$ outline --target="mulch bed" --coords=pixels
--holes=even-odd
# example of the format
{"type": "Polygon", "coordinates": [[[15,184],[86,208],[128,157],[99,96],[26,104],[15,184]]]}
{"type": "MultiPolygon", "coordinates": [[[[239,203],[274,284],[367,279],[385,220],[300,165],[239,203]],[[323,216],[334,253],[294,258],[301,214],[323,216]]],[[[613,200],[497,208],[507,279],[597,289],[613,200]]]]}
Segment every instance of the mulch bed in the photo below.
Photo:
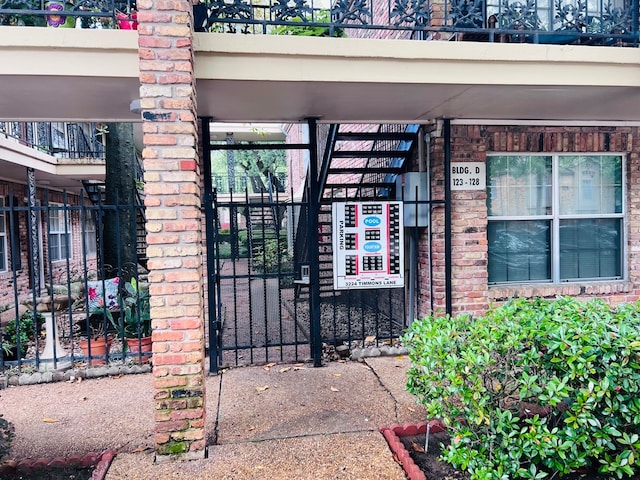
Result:
{"type": "Polygon", "coordinates": [[[93,475],[94,467],[56,467],[52,468],[49,468],[43,471],[34,471],[26,474],[20,473],[14,473],[3,476],[3,480],[91,480],[93,475]]]}
{"type": "Polygon", "coordinates": [[[471,477],[468,473],[456,469],[451,465],[439,459],[442,453],[441,444],[447,444],[449,441],[449,435],[445,432],[437,432],[429,436],[428,448],[425,448],[425,442],[426,434],[422,434],[399,437],[403,445],[408,452],[413,461],[425,475],[428,480],[467,480],[471,477]]]}
{"type": "MultiPolygon", "coordinates": [[[[423,423],[412,425],[382,427],[380,430],[388,443],[396,461],[402,466],[409,480],[467,480],[471,478],[469,474],[456,469],[449,464],[438,459],[442,453],[441,444],[446,445],[450,440],[443,423],[433,420],[429,422],[431,429],[428,448],[425,449],[426,430],[427,424],[423,423]]],[[[610,480],[617,477],[611,475],[599,474],[596,467],[587,467],[563,476],[561,480],[610,480]]],[[[631,476],[624,476],[621,480],[640,480],[640,475],[631,476]]]]}
{"type": "Polygon", "coordinates": [[[32,460],[10,461],[0,464],[0,477],[4,480],[103,480],[116,454],[115,450],[107,450],[102,453],[90,453],[83,456],[44,458],[32,460]]]}

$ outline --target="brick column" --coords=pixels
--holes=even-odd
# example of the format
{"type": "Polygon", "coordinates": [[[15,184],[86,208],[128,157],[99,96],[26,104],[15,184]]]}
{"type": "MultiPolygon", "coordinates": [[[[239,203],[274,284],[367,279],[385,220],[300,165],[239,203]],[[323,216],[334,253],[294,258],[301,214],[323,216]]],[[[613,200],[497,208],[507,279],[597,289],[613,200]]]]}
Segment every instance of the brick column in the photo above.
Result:
{"type": "Polygon", "coordinates": [[[139,25],[140,93],[143,121],[145,201],[146,206],[150,288],[153,331],[154,398],[156,403],[155,449],[157,461],[172,458],[203,458],[205,450],[205,415],[203,289],[201,242],[202,234],[199,160],[197,150],[196,104],[192,34],[192,8],[190,0],[139,0],[137,4],[139,25]]]}

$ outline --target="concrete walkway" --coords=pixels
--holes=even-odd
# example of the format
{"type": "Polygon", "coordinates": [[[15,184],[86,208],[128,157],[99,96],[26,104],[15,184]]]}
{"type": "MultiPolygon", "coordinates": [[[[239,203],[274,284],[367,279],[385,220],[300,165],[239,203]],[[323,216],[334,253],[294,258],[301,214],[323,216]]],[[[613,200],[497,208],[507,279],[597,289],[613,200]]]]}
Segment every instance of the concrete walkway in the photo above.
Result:
{"type": "Polygon", "coordinates": [[[118,453],[107,475],[107,479],[321,479],[404,480],[406,475],[394,460],[378,428],[383,425],[424,421],[424,411],[404,389],[409,361],[407,357],[378,357],[359,362],[330,363],[317,369],[305,364],[283,364],[232,369],[207,378],[208,450],[206,459],[184,462],[155,463],[153,452],[153,401],[152,376],[148,374],[99,379],[72,383],[23,386],[0,391],[0,412],[17,427],[11,456],[16,459],[73,455],[114,448],[118,453]]]}

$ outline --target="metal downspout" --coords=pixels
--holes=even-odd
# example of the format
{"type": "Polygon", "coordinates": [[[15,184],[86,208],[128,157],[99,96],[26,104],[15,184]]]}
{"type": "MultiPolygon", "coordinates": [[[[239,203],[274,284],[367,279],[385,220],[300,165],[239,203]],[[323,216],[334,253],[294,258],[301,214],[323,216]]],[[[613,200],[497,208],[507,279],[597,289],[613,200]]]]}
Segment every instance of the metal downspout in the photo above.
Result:
{"type": "MultiPolygon", "coordinates": [[[[415,212],[416,226],[411,227],[411,233],[409,237],[409,305],[408,320],[407,324],[411,325],[416,318],[418,287],[418,235],[418,223],[419,213],[422,207],[420,203],[415,203],[415,212]]],[[[420,126],[418,130],[418,172],[425,172],[425,164],[424,127],[420,126]]],[[[416,202],[420,199],[418,192],[415,192],[416,202]]]]}
{"type": "Polygon", "coordinates": [[[451,181],[450,177],[451,163],[451,119],[444,119],[444,176],[445,198],[444,212],[445,214],[445,229],[444,233],[445,245],[445,297],[446,313],[451,315],[452,311],[452,270],[451,259],[452,253],[451,230],[451,181]]]}

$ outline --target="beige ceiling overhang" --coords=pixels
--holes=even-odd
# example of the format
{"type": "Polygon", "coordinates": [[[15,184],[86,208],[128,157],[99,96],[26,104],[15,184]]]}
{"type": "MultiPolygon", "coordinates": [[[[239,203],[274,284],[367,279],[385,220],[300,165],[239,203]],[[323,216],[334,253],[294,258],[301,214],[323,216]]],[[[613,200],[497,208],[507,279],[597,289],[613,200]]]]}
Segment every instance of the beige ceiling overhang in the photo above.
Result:
{"type": "Polygon", "coordinates": [[[87,162],[86,160],[57,158],[22,144],[12,138],[0,136],[0,179],[21,183],[27,183],[27,169],[33,169],[39,186],[46,186],[59,189],[69,189],[78,193],[82,187],[82,180],[98,180],[104,178],[105,170],[105,165],[104,161],[87,162]]]}
{"type": "MultiPolygon", "coordinates": [[[[640,120],[640,49],[635,48],[363,39],[259,36],[195,33],[195,38],[198,115],[231,122],[284,122],[316,117],[325,122],[425,122],[434,118],[634,122],[640,120]]],[[[0,120],[57,120],[140,121],[140,114],[130,110],[130,104],[139,97],[137,35],[136,31],[57,29],[27,27],[0,27],[0,48],[4,61],[0,63],[0,120]]]]}

